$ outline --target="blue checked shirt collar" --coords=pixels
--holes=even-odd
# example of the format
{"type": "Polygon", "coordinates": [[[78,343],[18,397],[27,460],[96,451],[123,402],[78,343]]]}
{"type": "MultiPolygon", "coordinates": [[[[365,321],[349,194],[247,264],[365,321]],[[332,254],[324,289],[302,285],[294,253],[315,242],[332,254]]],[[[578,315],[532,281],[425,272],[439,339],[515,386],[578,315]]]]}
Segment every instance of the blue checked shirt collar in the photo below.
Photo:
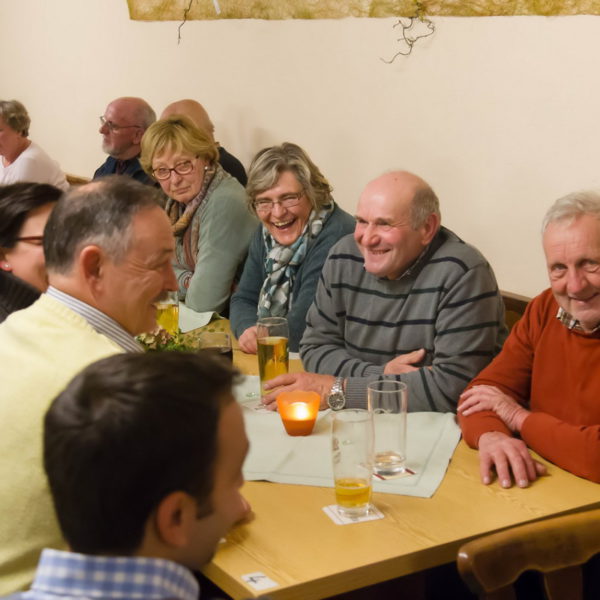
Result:
{"type": "Polygon", "coordinates": [[[113,319],[97,309],[88,304],[77,299],[51,286],[46,290],[46,294],[63,304],[86,320],[93,329],[109,338],[121,347],[128,352],[143,352],[141,345],[124,329],[113,319]]]}
{"type": "Polygon", "coordinates": [[[49,549],[45,549],[42,553],[32,588],[20,596],[25,600],[95,599],[104,600],[197,600],[199,596],[199,586],[192,574],[187,568],[169,560],[143,557],[116,557],[94,556],[49,549]]]}

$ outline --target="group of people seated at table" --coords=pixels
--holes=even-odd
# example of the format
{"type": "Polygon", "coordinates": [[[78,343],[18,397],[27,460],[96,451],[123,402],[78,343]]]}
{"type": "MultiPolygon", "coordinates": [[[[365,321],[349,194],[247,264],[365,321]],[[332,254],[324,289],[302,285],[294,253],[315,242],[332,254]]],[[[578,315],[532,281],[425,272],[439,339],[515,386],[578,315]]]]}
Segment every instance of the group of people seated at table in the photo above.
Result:
{"type": "MultiPolygon", "coordinates": [[[[233,375],[208,357],[144,355],[135,336],[155,328],[155,303],[172,290],[193,310],[227,313],[242,352],[256,353],[256,320],[264,315],[288,317],[291,351],[299,350],[305,372],[278,376],[269,383],[264,403],[273,410],[278,392],[297,389],[319,391],[322,408],[365,407],[367,382],[386,376],[408,385],[410,411],[456,411],[466,442],[479,450],[481,481],[526,487],[547,470],[528,450],[577,475],[600,483],[600,211],[600,193],[582,191],[558,199],[545,214],[542,239],[551,287],[532,300],[507,339],[502,300],[491,265],[478,250],[441,224],[440,200],[425,179],[406,171],[390,171],[369,182],[360,195],[354,219],[335,203],[329,182],[302,148],[290,142],[260,150],[249,167],[245,191],[237,162],[214,141],[214,129],[203,107],[190,99],[169,105],[158,121],[143,99],[121,98],[110,103],[101,119],[102,146],[109,156],[92,181],[65,192],[44,182],[13,183],[0,188],[0,320],[0,361],[3,371],[0,393],[0,510],[0,595],[29,585],[42,547],[61,548],[65,538],[75,553],[159,557],[190,567],[208,561],[220,537],[250,510],[239,493],[246,444],[240,413],[230,401],[233,375]],[[197,480],[173,467],[183,453],[205,474],[197,480]],[[195,447],[190,440],[204,418],[216,433],[195,447]],[[181,442],[178,456],[162,457],[159,449],[181,442]],[[147,501],[135,515],[122,507],[147,501]],[[127,488],[127,479],[135,480],[142,488],[127,488]],[[122,539],[110,538],[113,530],[124,531],[122,539]]],[[[56,584],[46,574],[76,568],[85,558],[50,552],[43,555],[38,589],[56,584]]],[[[117,568],[108,560],[89,565],[108,581],[117,568]]],[[[0,129],[8,124],[22,141],[28,134],[2,111],[0,129]]],[[[166,571],[164,578],[195,593],[192,582],[166,571]]],[[[0,130],[0,153],[9,146],[0,130]]],[[[12,150],[3,166],[18,162],[12,150]]]]}

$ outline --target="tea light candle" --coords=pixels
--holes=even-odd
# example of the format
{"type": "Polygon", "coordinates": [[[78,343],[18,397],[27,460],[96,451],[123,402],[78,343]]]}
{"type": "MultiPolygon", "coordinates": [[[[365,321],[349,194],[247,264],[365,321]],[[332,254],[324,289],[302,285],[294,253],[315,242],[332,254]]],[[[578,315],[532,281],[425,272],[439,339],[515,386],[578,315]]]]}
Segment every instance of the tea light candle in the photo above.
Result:
{"type": "Polygon", "coordinates": [[[320,400],[320,396],[317,392],[296,391],[291,392],[283,392],[277,396],[277,402],[278,408],[282,421],[287,433],[291,436],[308,435],[312,432],[319,408],[320,400]]]}

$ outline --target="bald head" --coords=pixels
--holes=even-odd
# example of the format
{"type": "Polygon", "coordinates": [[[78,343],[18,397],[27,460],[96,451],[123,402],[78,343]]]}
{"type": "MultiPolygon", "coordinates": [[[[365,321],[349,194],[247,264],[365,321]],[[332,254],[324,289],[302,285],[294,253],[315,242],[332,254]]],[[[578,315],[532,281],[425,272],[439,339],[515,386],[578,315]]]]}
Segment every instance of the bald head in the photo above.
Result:
{"type": "Polygon", "coordinates": [[[145,130],[157,119],[153,110],[145,100],[135,97],[122,97],[114,100],[108,105],[103,116],[103,122],[99,130],[103,137],[102,144],[103,151],[116,159],[125,160],[139,155],[141,139],[145,130]]]}
{"type": "Polygon", "coordinates": [[[439,229],[440,223],[438,200],[430,186],[422,178],[403,170],[385,174],[370,182],[361,194],[357,209],[354,238],[363,257],[365,270],[379,278],[395,279],[401,276],[418,257],[431,241],[439,229]]]}
{"type": "Polygon", "coordinates": [[[200,129],[209,135],[210,139],[214,142],[214,126],[209,116],[203,106],[195,100],[189,99],[183,99],[169,104],[163,111],[161,115],[161,119],[165,119],[173,115],[184,115],[191,119],[196,125],[200,129]]]}
{"type": "Polygon", "coordinates": [[[430,214],[440,215],[438,198],[428,183],[416,174],[406,171],[393,171],[384,174],[368,183],[361,195],[361,199],[385,198],[387,202],[399,209],[410,214],[411,227],[416,228],[420,227],[430,214]]]}

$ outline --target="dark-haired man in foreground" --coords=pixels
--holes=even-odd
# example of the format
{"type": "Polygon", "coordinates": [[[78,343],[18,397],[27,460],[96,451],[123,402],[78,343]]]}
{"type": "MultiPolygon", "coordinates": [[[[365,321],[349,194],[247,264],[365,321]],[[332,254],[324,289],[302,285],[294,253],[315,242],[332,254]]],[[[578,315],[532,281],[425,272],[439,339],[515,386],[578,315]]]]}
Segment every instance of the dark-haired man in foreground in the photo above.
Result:
{"type": "Polygon", "coordinates": [[[60,526],[71,551],[44,550],[32,588],[19,598],[129,598],[191,600],[198,598],[198,585],[191,571],[209,562],[220,539],[245,515],[246,507],[239,490],[243,482],[242,465],[249,447],[240,407],[231,396],[235,370],[212,354],[167,353],[116,355],[92,364],[82,371],[53,402],[44,421],[44,464],[60,526]]]}

